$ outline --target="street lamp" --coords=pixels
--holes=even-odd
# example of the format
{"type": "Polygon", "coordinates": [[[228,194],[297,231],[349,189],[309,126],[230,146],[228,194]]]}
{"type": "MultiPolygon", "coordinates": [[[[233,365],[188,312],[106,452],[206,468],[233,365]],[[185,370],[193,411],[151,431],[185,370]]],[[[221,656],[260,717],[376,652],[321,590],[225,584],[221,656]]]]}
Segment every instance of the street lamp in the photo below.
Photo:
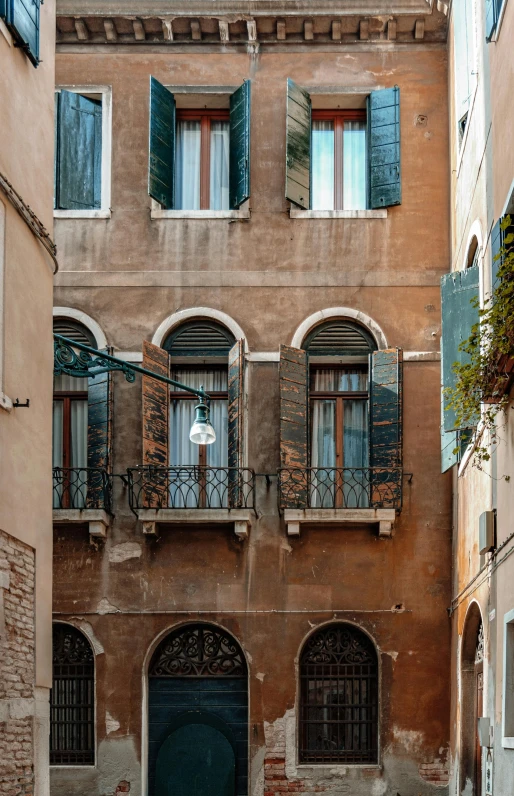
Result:
{"type": "Polygon", "coordinates": [[[111,371],[121,371],[129,382],[134,382],[136,373],[147,376],[198,396],[200,402],[195,408],[195,419],[191,428],[189,438],[192,443],[199,445],[213,444],[216,440],[216,434],[209,418],[209,396],[204,391],[202,385],[199,390],[190,387],[177,381],[115,357],[103,351],[99,351],[60,335],[54,334],[54,375],[64,374],[78,378],[92,378],[103,373],[111,371]]]}

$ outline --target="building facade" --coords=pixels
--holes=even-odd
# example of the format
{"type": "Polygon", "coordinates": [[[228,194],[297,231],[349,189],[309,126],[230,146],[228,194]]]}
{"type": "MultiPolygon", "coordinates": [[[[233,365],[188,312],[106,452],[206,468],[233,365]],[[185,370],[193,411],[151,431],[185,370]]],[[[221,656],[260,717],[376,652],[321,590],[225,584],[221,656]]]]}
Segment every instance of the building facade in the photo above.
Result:
{"type": "Polygon", "coordinates": [[[52,524],[50,459],[52,418],[52,299],[55,250],[51,238],[53,227],[53,111],[54,98],[55,6],[51,0],[40,9],[39,0],[27,6],[17,0],[0,1],[0,95],[3,103],[0,118],[0,370],[0,793],[5,794],[48,794],[49,693],[51,684],[52,587],[52,524]]]}
{"type": "Polygon", "coordinates": [[[340,3],[227,3],[217,10],[203,2],[120,6],[94,0],[62,0],[57,10],[55,231],[60,257],[54,307],[55,331],[78,345],[109,351],[120,359],[207,393],[217,440],[213,445],[191,445],[188,436],[196,401],[184,390],[144,374],[132,383],[113,371],[88,379],[56,377],[54,410],[54,682],[50,754],[52,794],[154,794],[196,792],[264,796],[278,793],[425,794],[448,791],[451,561],[451,481],[440,473],[440,282],[450,259],[446,8],[404,0],[393,15],[363,1],[343,16],[340,3]]]}
{"type": "MultiPolygon", "coordinates": [[[[443,413],[442,470],[453,473],[454,524],[452,598],[450,612],[452,619],[452,772],[450,792],[456,794],[501,794],[511,792],[514,769],[513,740],[512,669],[514,662],[512,621],[514,605],[511,514],[512,498],[512,428],[510,399],[505,412],[497,416],[498,439],[492,443],[481,421],[473,428],[456,430],[455,416],[450,410],[443,413]],[[488,447],[491,458],[477,467],[476,446],[488,447]]],[[[443,385],[452,386],[451,363],[463,360],[457,344],[470,336],[472,325],[478,321],[478,307],[470,304],[473,295],[484,308],[496,283],[495,275],[506,253],[509,233],[506,217],[514,210],[514,163],[507,143],[513,115],[506,99],[512,67],[511,43],[514,30],[514,10],[512,2],[484,3],[468,0],[453,7],[449,28],[451,173],[452,177],[452,272],[442,283],[443,320],[442,325],[443,385]]],[[[502,390],[508,395],[512,384],[508,378],[502,390]]]]}

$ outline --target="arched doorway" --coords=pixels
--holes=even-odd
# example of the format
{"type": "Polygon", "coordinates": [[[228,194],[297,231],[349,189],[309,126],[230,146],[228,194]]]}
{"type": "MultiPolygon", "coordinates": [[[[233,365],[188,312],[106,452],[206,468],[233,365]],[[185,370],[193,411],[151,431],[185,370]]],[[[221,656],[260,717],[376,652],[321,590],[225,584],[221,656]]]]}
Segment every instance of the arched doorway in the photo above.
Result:
{"type": "Polygon", "coordinates": [[[478,735],[478,718],[483,715],[483,675],[484,641],[483,626],[480,611],[477,604],[473,603],[468,613],[463,633],[461,657],[461,732],[460,793],[472,796],[482,796],[482,752],[478,735]]]}
{"type": "Polygon", "coordinates": [[[233,637],[221,628],[205,623],[196,623],[179,627],[166,636],[154,652],[149,667],[149,713],[148,796],[247,796],[248,740],[248,707],[247,666],[241,647],[233,637]]]}

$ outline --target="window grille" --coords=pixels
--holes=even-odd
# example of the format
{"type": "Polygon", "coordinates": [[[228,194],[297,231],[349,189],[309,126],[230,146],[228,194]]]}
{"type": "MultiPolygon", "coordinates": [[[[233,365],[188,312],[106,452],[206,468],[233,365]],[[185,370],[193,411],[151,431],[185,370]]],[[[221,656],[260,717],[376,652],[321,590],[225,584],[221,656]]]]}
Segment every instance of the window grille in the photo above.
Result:
{"type": "Polygon", "coordinates": [[[181,325],[167,336],[162,347],[169,352],[172,357],[203,356],[221,356],[226,357],[235,342],[233,335],[223,326],[213,321],[205,320],[195,320],[181,325]]]}
{"type": "Polygon", "coordinates": [[[97,348],[97,344],[92,332],[80,323],[63,318],[56,318],[53,323],[53,332],[57,334],[72,340],[75,342],[95,348],[97,348]]]}
{"type": "Polygon", "coordinates": [[[160,644],[153,655],[149,669],[149,677],[246,677],[246,663],[242,650],[233,637],[221,629],[207,624],[200,624],[181,627],[167,636],[160,644]]]}
{"type": "Polygon", "coordinates": [[[308,640],[301,654],[300,663],[301,692],[300,697],[299,762],[312,763],[335,763],[372,764],[378,762],[378,663],[376,651],[371,641],[363,632],[352,626],[342,624],[325,627],[308,640]]]}
{"type": "Polygon", "coordinates": [[[316,327],[307,337],[302,347],[312,355],[343,355],[366,356],[377,348],[376,343],[370,333],[358,324],[342,320],[324,322],[316,327]]]}
{"type": "Polygon", "coordinates": [[[50,702],[50,764],[55,765],[94,765],[95,712],[94,703],[94,655],[89,642],[81,632],[70,626],[58,624],[53,627],[53,678],[50,702]]]}

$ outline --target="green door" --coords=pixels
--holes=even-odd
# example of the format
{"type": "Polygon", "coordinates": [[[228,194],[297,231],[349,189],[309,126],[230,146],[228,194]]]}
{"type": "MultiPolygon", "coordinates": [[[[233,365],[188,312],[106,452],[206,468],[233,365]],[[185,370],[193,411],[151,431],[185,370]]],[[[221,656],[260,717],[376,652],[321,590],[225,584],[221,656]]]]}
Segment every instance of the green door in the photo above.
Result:
{"type": "Polygon", "coordinates": [[[158,753],[156,769],[156,793],[160,796],[235,796],[235,755],[231,744],[219,730],[209,725],[191,723],[175,730],[163,743],[158,753]]]}

